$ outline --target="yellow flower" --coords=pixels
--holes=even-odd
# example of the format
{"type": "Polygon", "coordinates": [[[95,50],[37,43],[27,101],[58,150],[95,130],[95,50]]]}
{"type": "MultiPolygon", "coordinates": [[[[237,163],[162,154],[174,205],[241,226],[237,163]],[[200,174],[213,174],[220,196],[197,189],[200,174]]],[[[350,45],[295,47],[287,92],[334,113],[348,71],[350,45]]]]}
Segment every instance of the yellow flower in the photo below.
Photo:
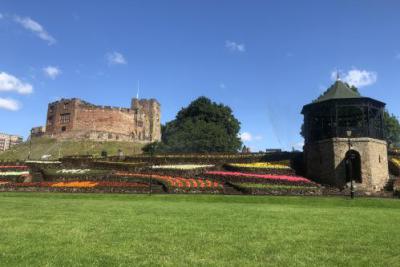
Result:
{"type": "Polygon", "coordinates": [[[290,167],[286,165],[285,166],[283,162],[276,163],[270,162],[258,162],[254,163],[236,163],[228,164],[233,167],[248,168],[257,168],[264,169],[262,168],[269,169],[290,169],[290,167]]]}
{"type": "Polygon", "coordinates": [[[391,159],[394,164],[398,167],[400,167],[400,159],[396,158],[393,158],[391,159]]]}

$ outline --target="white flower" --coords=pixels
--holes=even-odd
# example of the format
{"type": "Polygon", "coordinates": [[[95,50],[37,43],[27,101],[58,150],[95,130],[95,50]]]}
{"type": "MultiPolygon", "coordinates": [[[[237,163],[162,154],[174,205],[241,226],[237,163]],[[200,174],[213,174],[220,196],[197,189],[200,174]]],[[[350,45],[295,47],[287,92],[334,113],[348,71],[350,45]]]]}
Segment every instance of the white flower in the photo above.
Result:
{"type": "Polygon", "coordinates": [[[86,173],[90,171],[90,169],[61,169],[63,170],[58,170],[57,173],[68,174],[82,174],[86,173]]]}
{"type": "Polygon", "coordinates": [[[10,176],[25,175],[29,175],[29,171],[14,171],[12,172],[0,172],[0,176],[10,176]]]}

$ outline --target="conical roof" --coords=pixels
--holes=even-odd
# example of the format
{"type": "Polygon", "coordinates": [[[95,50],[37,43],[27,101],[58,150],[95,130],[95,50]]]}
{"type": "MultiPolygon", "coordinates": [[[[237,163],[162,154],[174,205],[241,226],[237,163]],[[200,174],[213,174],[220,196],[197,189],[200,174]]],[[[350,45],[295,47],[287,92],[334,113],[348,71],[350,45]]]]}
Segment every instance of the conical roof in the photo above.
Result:
{"type": "Polygon", "coordinates": [[[339,80],[337,80],[334,84],[325,91],[323,95],[322,95],[316,100],[313,102],[320,102],[332,99],[354,98],[360,98],[362,97],[358,91],[351,89],[348,85],[343,82],[339,80]]]}

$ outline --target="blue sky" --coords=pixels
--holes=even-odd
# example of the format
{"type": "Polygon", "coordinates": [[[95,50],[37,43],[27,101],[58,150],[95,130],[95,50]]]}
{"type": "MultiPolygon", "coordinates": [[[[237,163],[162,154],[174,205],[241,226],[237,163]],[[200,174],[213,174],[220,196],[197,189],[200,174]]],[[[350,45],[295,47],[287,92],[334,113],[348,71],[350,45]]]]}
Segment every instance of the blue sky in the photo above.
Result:
{"type": "Polygon", "coordinates": [[[298,131],[302,122],[301,108],[324,91],[332,82],[332,73],[339,70],[343,79],[360,87],[361,94],[386,102],[390,112],[400,115],[399,99],[400,75],[400,1],[164,1],[36,1],[0,0],[0,132],[19,134],[26,137],[31,127],[44,124],[48,103],[63,97],[77,97],[96,104],[128,107],[137,90],[137,81],[140,80],[140,97],[158,99],[162,106],[162,123],[172,120],[178,111],[197,97],[204,95],[215,101],[229,105],[242,124],[242,131],[244,142],[254,150],[269,148],[290,149],[303,143],[298,131]]]}

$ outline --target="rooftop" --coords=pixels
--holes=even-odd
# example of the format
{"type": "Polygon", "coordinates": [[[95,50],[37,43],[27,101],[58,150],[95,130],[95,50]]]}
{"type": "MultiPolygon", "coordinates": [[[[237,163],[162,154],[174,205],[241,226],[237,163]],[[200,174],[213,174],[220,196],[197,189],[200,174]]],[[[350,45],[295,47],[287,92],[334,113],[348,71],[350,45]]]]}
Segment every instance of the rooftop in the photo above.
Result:
{"type": "Polygon", "coordinates": [[[313,102],[315,103],[333,99],[354,98],[360,98],[362,97],[359,92],[355,89],[351,88],[345,83],[340,80],[337,80],[334,84],[325,91],[318,99],[313,102]]]}

